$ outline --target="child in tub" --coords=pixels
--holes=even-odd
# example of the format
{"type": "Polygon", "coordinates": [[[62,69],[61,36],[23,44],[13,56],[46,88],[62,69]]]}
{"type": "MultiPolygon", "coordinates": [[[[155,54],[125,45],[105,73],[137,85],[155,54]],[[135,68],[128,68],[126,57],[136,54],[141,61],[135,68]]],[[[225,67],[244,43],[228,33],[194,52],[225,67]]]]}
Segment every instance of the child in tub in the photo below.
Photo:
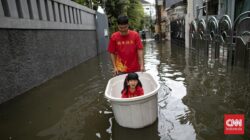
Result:
{"type": "Polygon", "coordinates": [[[144,90],[143,90],[141,82],[138,77],[138,74],[134,73],[128,73],[128,74],[125,79],[124,84],[124,85],[123,89],[121,93],[122,93],[122,98],[129,98],[143,95],[144,94],[144,90]]]}

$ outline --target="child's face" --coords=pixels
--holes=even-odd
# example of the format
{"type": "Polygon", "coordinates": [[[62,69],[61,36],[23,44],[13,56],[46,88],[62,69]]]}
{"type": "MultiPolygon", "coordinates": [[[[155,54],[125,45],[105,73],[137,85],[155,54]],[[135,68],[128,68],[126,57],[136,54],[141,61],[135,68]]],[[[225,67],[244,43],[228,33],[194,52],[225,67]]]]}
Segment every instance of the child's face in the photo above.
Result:
{"type": "Polygon", "coordinates": [[[138,83],[138,80],[130,80],[126,83],[128,83],[128,87],[129,85],[131,89],[137,88],[136,87],[138,83]]]}

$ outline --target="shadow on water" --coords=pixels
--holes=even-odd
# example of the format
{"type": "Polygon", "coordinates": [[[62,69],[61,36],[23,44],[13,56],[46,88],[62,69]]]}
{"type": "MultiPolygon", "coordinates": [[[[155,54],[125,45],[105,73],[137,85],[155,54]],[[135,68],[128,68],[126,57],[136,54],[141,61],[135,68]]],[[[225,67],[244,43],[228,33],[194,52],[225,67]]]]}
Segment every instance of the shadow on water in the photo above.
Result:
{"type": "Polygon", "coordinates": [[[184,104],[188,106],[190,110],[190,115],[189,119],[193,125],[196,131],[197,135],[197,139],[212,139],[219,140],[224,139],[231,140],[241,140],[245,139],[250,138],[249,127],[249,114],[250,108],[249,99],[250,87],[249,74],[242,68],[229,66],[222,64],[220,59],[212,60],[207,59],[203,56],[198,56],[195,54],[190,53],[190,58],[186,60],[188,61],[185,72],[187,81],[187,95],[182,99],[184,104]],[[224,135],[224,114],[245,114],[245,135],[224,135]]]}
{"type": "Polygon", "coordinates": [[[89,139],[97,139],[96,133],[99,133],[103,136],[110,137],[105,130],[110,126],[108,120],[112,115],[111,109],[103,95],[107,81],[111,76],[111,68],[105,63],[110,60],[106,54],[98,57],[91,59],[68,71],[48,81],[42,85],[33,89],[22,95],[10,101],[0,105],[0,138],[3,139],[42,140],[67,139],[72,139],[76,140],[84,138],[89,139]]]}
{"type": "Polygon", "coordinates": [[[250,110],[250,76],[240,68],[229,69],[222,65],[218,65],[215,61],[208,63],[208,61],[202,57],[198,57],[190,53],[182,47],[170,45],[169,42],[155,42],[151,40],[144,41],[145,49],[145,69],[157,78],[161,85],[158,96],[158,119],[153,125],[140,129],[130,129],[119,126],[116,122],[110,104],[104,97],[104,92],[108,81],[112,76],[112,68],[109,55],[106,53],[91,59],[29,91],[28,92],[0,105],[0,138],[4,140],[12,139],[25,140],[99,140],[97,139],[128,140],[169,140],[173,139],[178,140],[241,140],[250,138],[249,126],[250,110]],[[245,135],[224,135],[223,130],[224,124],[223,120],[224,114],[237,114],[245,114],[246,124],[245,135]]]}
{"type": "Polygon", "coordinates": [[[158,140],[161,138],[158,135],[157,127],[158,125],[158,121],[155,122],[151,125],[144,128],[138,129],[134,129],[126,128],[119,126],[119,124],[113,118],[112,135],[112,139],[115,140],[158,140]]]}

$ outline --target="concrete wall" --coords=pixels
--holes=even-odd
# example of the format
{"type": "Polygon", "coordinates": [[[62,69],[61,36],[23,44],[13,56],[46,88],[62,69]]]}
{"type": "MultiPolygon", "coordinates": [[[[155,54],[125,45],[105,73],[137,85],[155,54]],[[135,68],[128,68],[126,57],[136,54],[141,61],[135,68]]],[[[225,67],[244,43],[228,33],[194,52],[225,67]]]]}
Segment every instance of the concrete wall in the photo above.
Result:
{"type": "Polygon", "coordinates": [[[32,88],[41,84],[49,79],[66,71],[92,57],[97,56],[98,48],[96,26],[96,13],[92,10],[68,0],[1,0],[0,3],[0,66],[0,104],[27,91],[32,88]]]}
{"type": "Polygon", "coordinates": [[[96,17],[97,35],[98,45],[97,49],[98,53],[101,53],[107,50],[108,43],[109,39],[108,32],[108,23],[107,16],[105,14],[97,13],[96,12],[96,17]]]}
{"type": "Polygon", "coordinates": [[[1,29],[0,32],[1,39],[0,40],[1,47],[0,56],[0,67],[1,65],[0,74],[0,102],[3,102],[16,96],[34,87],[71,68],[96,55],[96,49],[97,43],[95,39],[96,35],[95,31],[84,31],[62,30],[56,30],[58,31],[50,30],[11,30],[1,29]]]}

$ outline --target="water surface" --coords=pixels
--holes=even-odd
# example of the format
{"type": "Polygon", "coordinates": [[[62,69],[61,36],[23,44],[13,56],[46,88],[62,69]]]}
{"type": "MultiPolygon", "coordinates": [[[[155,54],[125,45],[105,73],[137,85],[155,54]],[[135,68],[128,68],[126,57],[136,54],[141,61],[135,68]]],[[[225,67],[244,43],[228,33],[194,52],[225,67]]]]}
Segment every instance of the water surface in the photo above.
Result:
{"type": "Polygon", "coordinates": [[[219,63],[219,60],[210,61],[201,56],[198,56],[181,47],[172,45],[168,42],[157,43],[153,41],[147,41],[145,44],[145,65],[146,71],[154,75],[161,85],[158,102],[159,106],[159,112],[157,121],[154,124],[142,129],[131,129],[120,127],[116,122],[110,104],[104,97],[104,92],[107,82],[112,76],[112,67],[110,61],[109,55],[105,53],[89,60],[70,70],[19,96],[7,102],[0,105],[0,138],[4,140],[12,139],[25,140],[97,140],[99,139],[108,140],[178,140],[241,140],[250,138],[249,128],[250,96],[250,76],[244,69],[235,67],[235,68],[228,67],[219,63]],[[245,114],[246,124],[245,135],[224,135],[224,124],[223,120],[224,114],[245,114]]]}

